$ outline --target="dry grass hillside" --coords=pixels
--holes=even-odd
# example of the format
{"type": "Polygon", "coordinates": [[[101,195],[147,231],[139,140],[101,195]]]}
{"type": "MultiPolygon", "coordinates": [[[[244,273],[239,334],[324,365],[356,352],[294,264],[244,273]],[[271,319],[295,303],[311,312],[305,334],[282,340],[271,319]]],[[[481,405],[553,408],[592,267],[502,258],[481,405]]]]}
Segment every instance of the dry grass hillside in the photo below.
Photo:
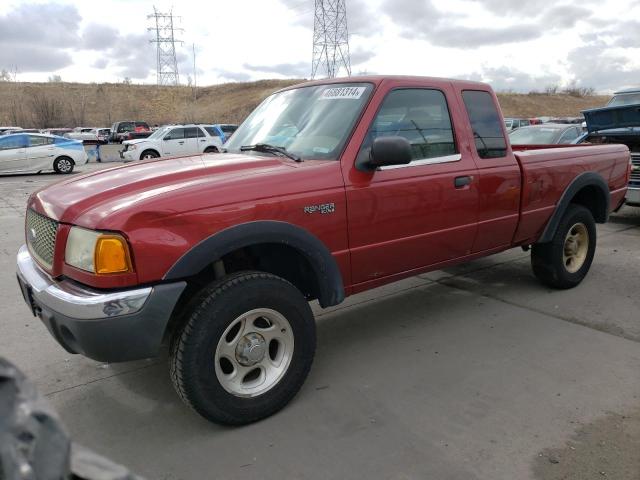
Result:
{"type": "MultiPolygon", "coordinates": [[[[0,125],[14,125],[37,128],[87,126],[109,126],[117,120],[143,120],[151,124],[191,122],[220,122],[239,123],[262,99],[275,90],[300,82],[300,80],[264,80],[255,82],[224,84],[197,88],[195,101],[193,88],[187,87],[159,87],[148,85],[56,83],[26,83],[0,82],[0,125]]],[[[564,94],[508,94],[499,94],[500,102],[506,116],[577,116],[582,109],[603,105],[607,97],[593,96],[577,97],[564,94]]]]}

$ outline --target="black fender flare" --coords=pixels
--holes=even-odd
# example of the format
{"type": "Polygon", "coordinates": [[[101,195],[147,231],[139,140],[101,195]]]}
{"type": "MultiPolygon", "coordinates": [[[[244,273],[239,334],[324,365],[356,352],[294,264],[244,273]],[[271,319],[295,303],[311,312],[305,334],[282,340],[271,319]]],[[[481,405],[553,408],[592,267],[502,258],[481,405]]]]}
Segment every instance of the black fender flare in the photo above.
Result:
{"type": "Polygon", "coordinates": [[[341,303],[345,299],[345,294],[342,277],[336,261],[327,248],[319,239],[303,228],[283,221],[253,221],[224,229],[201,241],[180,257],[164,276],[163,280],[172,281],[187,278],[200,272],[205,266],[235,250],[253,245],[268,243],[283,244],[294,248],[307,259],[313,270],[319,287],[318,298],[320,305],[325,308],[341,303]]]}
{"type": "Polygon", "coordinates": [[[547,224],[541,236],[536,243],[546,243],[551,241],[563,216],[572,200],[579,191],[586,187],[594,187],[601,193],[605,203],[604,210],[598,214],[594,215],[596,222],[600,223],[604,223],[608,220],[610,208],[610,192],[607,183],[599,173],[593,172],[584,172],[577,176],[564,191],[559,201],[553,214],[547,224]]]}

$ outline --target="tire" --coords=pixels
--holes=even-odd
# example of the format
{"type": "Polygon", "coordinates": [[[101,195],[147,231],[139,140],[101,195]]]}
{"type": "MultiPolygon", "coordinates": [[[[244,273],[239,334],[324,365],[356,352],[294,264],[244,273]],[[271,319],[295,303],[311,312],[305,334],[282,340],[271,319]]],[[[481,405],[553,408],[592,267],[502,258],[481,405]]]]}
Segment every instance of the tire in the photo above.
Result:
{"type": "Polygon", "coordinates": [[[65,156],[61,156],[54,160],[53,167],[55,172],[61,174],[68,174],[72,173],[75,165],[74,161],[69,157],[65,156]]]}
{"type": "Polygon", "coordinates": [[[156,151],[152,150],[144,150],[140,156],[140,160],[144,160],[148,159],[159,158],[160,156],[156,151]]]}
{"type": "Polygon", "coordinates": [[[596,226],[593,216],[589,210],[583,206],[575,204],[571,204],[562,218],[552,240],[547,243],[533,245],[531,259],[532,268],[535,275],[543,284],[556,289],[568,289],[577,286],[587,275],[594,257],[596,245],[596,226]]]}
{"type": "Polygon", "coordinates": [[[215,147],[207,147],[204,151],[204,153],[219,153],[219,150],[215,147]]]}
{"type": "Polygon", "coordinates": [[[283,408],[297,393],[306,379],[314,357],[316,342],[315,322],[309,304],[299,290],[282,278],[262,272],[241,272],[229,276],[204,288],[187,306],[184,315],[184,325],[172,338],[170,354],[170,375],[177,393],[186,404],[203,417],[215,423],[230,425],[248,424],[269,416],[283,408]]]}

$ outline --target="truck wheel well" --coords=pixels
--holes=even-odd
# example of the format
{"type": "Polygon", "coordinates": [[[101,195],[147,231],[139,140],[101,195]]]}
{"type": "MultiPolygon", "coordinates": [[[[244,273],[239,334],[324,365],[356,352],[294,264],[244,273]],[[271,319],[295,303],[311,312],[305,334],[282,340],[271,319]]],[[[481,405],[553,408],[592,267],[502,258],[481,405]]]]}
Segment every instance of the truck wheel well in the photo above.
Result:
{"type": "Polygon", "coordinates": [[[607,200],[602,190],[594,185],[590,185],[584,187],[575,194],[570,203],[582,205],[583,206],[590,210],[596,222],[603,223],[607,221],[607,206],[608,208],[607,200]]]}
{"type": "Polygon", "coordinates": [[[316,275],[309,261],[296,248],[283,244],[264,243],[247,246],[233,251],[223,256],[220,260],[224,268],[222,276],[216,260],[204,266],[200,272],[187,279],[187,286],[183,292],[177,304],[164,337],[170,336],[182,324],[186,307],[191,299],[204,287],[214,281],[240,271],[260,271],[273,274],[286,280],[299,289],[305,298],[310,301],[318,298],[320,294],[320,286],[316,275]]]}

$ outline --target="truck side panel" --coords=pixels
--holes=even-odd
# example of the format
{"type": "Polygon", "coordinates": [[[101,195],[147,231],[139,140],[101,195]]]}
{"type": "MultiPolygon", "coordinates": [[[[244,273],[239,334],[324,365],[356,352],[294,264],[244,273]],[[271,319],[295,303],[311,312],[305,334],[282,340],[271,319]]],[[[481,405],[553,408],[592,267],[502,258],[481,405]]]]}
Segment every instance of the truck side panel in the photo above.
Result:
{"type": "Polygon", "coordinates": [[[615,208],[622,199],[627,180],[629,155],[627,147],[621,145],[593,146],[588,147],[560,148],[516,151],[515,156],[522,166],[523,178],[521,220],[514,238],[514,244],[532,243],[539,237],[554,211],[563,193],[572,181],[582,172],[595,172],[602,176],[609,187],[611,194],[611,208],[615,208]]]}

